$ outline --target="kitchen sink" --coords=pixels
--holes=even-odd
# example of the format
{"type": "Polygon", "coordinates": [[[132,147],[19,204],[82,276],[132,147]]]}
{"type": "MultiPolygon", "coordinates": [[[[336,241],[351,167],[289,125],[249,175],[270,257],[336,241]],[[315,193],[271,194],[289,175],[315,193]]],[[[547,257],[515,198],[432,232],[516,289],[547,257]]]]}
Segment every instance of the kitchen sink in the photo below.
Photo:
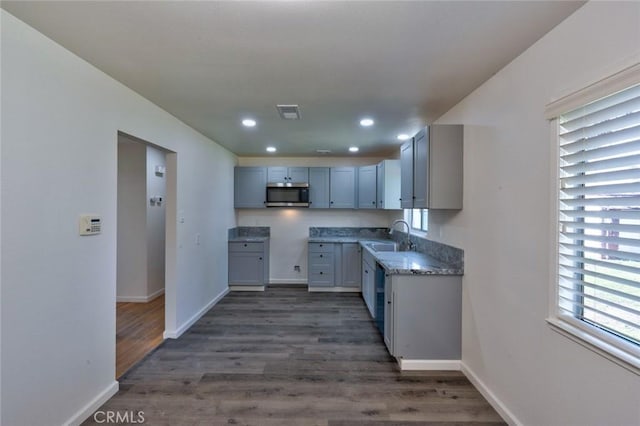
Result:
{"type": "Polygon", "coordinates": [[[393,252],[398,251],[398,245],[395,243],[370,243],[366,244],[369,248],[376,252],[393,252]]]}

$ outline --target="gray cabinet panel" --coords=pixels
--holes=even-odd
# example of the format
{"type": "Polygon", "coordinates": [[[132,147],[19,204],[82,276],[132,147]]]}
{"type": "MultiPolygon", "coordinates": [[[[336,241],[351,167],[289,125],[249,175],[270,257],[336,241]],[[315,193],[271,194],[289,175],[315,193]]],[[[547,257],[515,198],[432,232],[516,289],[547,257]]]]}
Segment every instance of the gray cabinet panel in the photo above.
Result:
{"type": "Polygon", "coordinates": [[[289,167],[288,172],[289,182],[302,183],[309,183],[309,167],[289,167]]]}
{"type": "Polygon", "coordinates": [[[377,165],[377,209],[401,209],[400,199],[401,197],[401,160],[384,160],[377,165]]]}
{"type": "Polygon", "coordinates": [[[289,167],[280,166],[276,167],[268,167],[267,172],[267,178],[269,183],[284,183],[288,182],[305,183],[309,182],[309,168],[305,167],[289,167]]]}
{"type": "Polygon", "coordinates": [[[267,175],[267,169],[264,167],[236,167],[234,170],[234,208],[265,208],[267,175]]]}
{"type": "Polygon", "coordinates": [[[428,203],[429,195],[428,191],[429,187],[427,180],[429,173],[429,140],[428,127],[417,133],[414,138],[413,157],[414,155],[413,180],[413,208],[429,208],[428,203]]]}
{"type": "Polygon", "coordinates": [[[401,174],[402,208],[455,209],[462,209],[463,189],[463,135],[464,131],[462,125],[432,125],[422,130],[415,135],[413,142],[403,145],[401,149],[401,174]],[[412,166],[409,161],[412,156],[413,160],[412,166]],[[411,195],[411,204],[408,200],[411,195]]]}
{"type": "Polygon", "coordinates": [[[376,190],[377,172],[376,164],[371,166],[358,167],[358,208],[363,209],[374,209],[377,207],[376,196],[377,188],[376,190]]]}
{"type": "Polygon", "coordinates": [[[330,208],[356,208],[356,168],[352,167],[336,167],[330,169],[330,208]]]}
{"type": "Polygon", "coordinates": [[[376,318],[375,307],[375,263],[365,250],[362,253],[362,264],[361,268],[362,284],[362,296],[372,318],[376,318]]]}
{"type": "Polygon", "coordinates": [[[237,252],[229,254],[229,285],[264,285],[263,256],[261,253],[251,252],[237,252]]]}
{"type": "Polygon", "coordinates": [[[413,208],[413,170],[414,164],[413,155],[413,141],[409,141],[401,147],[401,202],[401,208],[406,209],[413,208]]]}
{"type": "Polygon", "coordinates": [[[229,253],[228,276],[230,285],[240,286],[245,285],[259,286],[266,285],[269,280],[269,245],[268,240],[264,242],[238,242],[236,241],[228,243],[229,253]]]}
{"type": "Polygon", "coordinates": [[[330,187],[330,169],[327,167],[313,167],[309,169],[309,193],[310,203],[309,208],[330,208],[330,199],[329,195],[330,187]]]}
{"type": "Polygon", "coordinates": [[[410,359],[451,360],[459,360],[461,355],[461,312],[462,288],[460,276],[401,276],[396,275],[385,278],[385,309],[385,340],[391,354],[398,358],[410,359]]]}
{"type": "Polygon", "coordinates": [[[287,173],[287,167],[267,167],[267,181],[270,183],[275,183],[286,182],[288,174],[287,173]]]}
{"type": "Polygon", "coordinates": [[[347,287],[354,287],[361,288],[361,271],[360,264],[361,260],[360,245],[359,243],[342,243],[342,286],[347,287]]]}

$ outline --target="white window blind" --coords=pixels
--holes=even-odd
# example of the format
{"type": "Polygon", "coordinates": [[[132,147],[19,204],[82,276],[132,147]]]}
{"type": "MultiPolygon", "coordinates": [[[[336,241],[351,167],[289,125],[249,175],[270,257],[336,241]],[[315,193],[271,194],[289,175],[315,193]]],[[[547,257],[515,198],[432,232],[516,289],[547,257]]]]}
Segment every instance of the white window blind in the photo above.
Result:
{"type": "Polygon", "coordinates": [[[613,344],[640,347],[640,85],[636,85],[558,116],[559,134],[559,226],[557,315],[586,328],[592,328],[608,336],[613,344]]]}

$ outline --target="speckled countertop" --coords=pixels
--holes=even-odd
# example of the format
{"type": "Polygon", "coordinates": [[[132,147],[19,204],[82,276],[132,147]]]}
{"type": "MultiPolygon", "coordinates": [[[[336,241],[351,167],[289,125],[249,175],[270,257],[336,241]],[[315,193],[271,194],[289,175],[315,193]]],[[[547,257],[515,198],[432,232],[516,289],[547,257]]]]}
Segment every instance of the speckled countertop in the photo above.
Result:
{"type": "Polygon", "coordinates": [[[355,237],[309,237],[309,243],[360,243],[364,250],[367,250],[384,269],[388,273],[394,275],[463,275],[463,269],[452,267],[425,254],[413,251],[402,251],[398,252],[384,251],[374,251],[367,246],[368,243],[393,243],[393,240],[369,239],[359,238],[355,237]]]}
{"type": "Polygon", "coordinates": [[[268,241],[270,237],[266,236],[235,236],[237,237],[232,237],[227,240],[230,242],[263,242],[268,241]]]}

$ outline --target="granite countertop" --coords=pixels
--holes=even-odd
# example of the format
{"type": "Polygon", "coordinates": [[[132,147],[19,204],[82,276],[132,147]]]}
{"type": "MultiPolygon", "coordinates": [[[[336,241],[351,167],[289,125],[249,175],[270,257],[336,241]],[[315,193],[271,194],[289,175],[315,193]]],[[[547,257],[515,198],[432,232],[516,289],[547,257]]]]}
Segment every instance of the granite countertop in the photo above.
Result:
{"type": "Polygon", "coordinates": [[[263,242],[268,241],[270,237],[266,236],[235,236],[237,237],[232,237],[228,238],[229,243],[230,242],[263,242]]]}
{"type": "Polygon", "coordinates": [[[364,250],[367,250],[384,269],[388,274],[397,275],[463,275],[463,269],[453,267],[435,259],[431,256],[421,253],[413,251],[402,251],[398,252],[386,251],[375,251],[367,247],[367,243],[392,243],[395,241],[389,240],[368,238],[364,239],[356,236],[346,237],[309,237],[309,243],[360,243],[364,250]]]}

